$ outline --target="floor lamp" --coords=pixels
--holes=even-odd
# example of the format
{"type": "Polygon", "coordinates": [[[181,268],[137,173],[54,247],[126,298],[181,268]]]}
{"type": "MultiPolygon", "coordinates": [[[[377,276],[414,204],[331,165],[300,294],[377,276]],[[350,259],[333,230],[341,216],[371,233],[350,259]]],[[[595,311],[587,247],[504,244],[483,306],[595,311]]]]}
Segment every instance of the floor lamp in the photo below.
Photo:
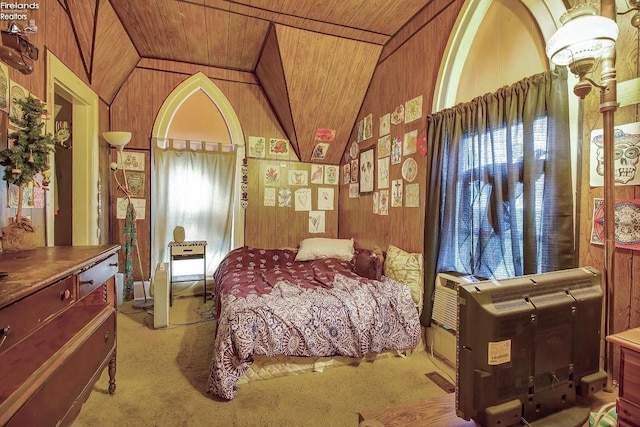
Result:
{"type": "MultiPolygon", "coordinates": [[[[122,158],[124,148],[129,142],[131,138],[131,132],[113,131],[109,132],[104,132],[103,136],[110,146],[117,149],[117,162],[111,163],[110,167],[114,173],[114,177],[118,186],[123,192],[129,204],[133,203],[132,202],[125,170],[122,158]],[[124,181],[124,186],[119,182],[117,175],[118,168],[122,170],[124,181]]],[[[133,307],[142,309],[152,307],[153,303],[152,299],[148,298],[145,287],[145,276],[142,264],[138,242],[136,240],[135,244],[139,267],[142,279],[142,288],[144,297],[144,301],[134,301],[133,307]]],[[[137,223],[134,221],[133,227],[137,229],[137,223]]],[[[137,240],[137,231],[136,238],[137,240]]]]}
{"type": "MultiPolygon", "coordinates": [[[[614,158],[614,115],[618,107],[616,87],[616,59],[615,44],[618,34],[615,0],[600,0],[600,15],[597,14],[597,8],[594,3],[586,2],[568,10],[560,19],[563,25],[548,41],[546,51],[550,61],[559,66],[568,66],[571,72],[580,79],[574,88],[574,93],[582,99],[588,94],[593,86],[600,89],[600,111],[603,116],[604,184],[604,254],[605,336],[612,334],[614,315],[615,227],[614,158]],[[592,72],[599,62],[601,67],[600,84],[586,76],[592,72]]],[[[613,390],[613,344],[605,340],[604,363],[607,374],[607,390],[613,390]]]]}

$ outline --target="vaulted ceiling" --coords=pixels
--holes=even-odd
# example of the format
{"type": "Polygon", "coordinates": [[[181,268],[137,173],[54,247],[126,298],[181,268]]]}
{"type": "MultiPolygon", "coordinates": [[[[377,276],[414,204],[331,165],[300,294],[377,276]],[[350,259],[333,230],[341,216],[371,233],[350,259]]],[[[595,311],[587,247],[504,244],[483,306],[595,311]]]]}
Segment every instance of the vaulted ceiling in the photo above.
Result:
{"type": "MultiPolygon", "coordinates": [[[[283,129],[302,161],[310,161],[318,128],[335,130],[335,145],[346,146],[368,86],[384,47],[412,18],[432,4],[434,0],[126,0],[60,0],[68,12],[89,80],[102,98],[109,104],[132,69],[145,59],[175,61],[241,73],[250,73],[256,76],[270,101],[283,129]]],[[[325,159],[330,163],[338,163],[341,150],[336,150],[335,158],[325,159]]]]}

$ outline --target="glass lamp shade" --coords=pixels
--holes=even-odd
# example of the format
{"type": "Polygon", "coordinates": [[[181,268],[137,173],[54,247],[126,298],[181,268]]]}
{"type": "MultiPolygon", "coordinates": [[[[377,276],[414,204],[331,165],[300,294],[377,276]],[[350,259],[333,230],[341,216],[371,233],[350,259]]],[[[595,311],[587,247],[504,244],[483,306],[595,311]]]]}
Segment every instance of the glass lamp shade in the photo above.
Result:
{"type": "Polygon", "coordinates": [[[579,61],[590,60],[594,61],[599,58],[605,49],[613,47],[618,36],[618,27],[615,21],[601,16],[596,16],[593,9],[585,11],[568,11],[561,19],[564,25],[549,39],[546,48],[546,53],[552,63],[562,66],[566,66],[579,61]]]}
{"type": "Polygon", "coordinates": [[[105,132],[103,134],[104,139],[113,147],[117,148],[118,150],[122,150],[130,141],[132,136],[131,132],[115,131],[105,132]]]}

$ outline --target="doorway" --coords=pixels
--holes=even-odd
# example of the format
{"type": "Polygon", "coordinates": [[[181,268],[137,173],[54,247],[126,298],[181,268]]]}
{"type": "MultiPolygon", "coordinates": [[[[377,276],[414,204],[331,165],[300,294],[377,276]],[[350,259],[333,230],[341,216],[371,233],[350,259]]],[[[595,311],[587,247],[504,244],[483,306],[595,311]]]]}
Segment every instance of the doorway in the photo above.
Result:
{"type": "MultiPolygon", "coordinates": [[[[71,245],[95,245],[99,243],[101,231],[98,224],[99,196],[99,157],[98,134],[98,95],[52,53],[47,50],[47,99],[49,103],[62,99],[70,105],[70,121],[72,125],[73,142],[70,161],[72,182],[59,183],[54,179],[46,198],[46,246],[57,245],[55,228],[62,227],[62,222],[56,223],[56,192],[59,196],[66,192],[70,193],[70,212],[71,218],[70,239],[71,245]]],[[[55,114],[50,114],[47,123],[47,132],[55,133],[55,114]]],[[[58,154],[57,149],[51,165],[55,168],[58,154]]],[[[65,242],[69,242],[68,231],[59,233],[64,236],[65,242]]]]}
{"type": "Polygon", "coordinates": [[[55,94],[54,108],[55,134],[60,142],[55,145],[55,179],[57,184],[54,195],[54,246],[67,246],[72,245],[73,203],[72,193],[73,173],[73,157],[72,148],[73,144],[72,121],[72,104],[60,94],[58,90],[55,94]]]}

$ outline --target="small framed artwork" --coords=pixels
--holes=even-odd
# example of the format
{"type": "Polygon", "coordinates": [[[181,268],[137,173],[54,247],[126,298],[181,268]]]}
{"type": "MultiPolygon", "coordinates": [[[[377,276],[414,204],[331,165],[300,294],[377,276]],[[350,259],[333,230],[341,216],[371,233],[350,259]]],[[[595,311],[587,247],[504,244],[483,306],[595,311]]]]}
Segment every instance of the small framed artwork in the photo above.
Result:
{"type": "Polygon", "coordinates": [[[309,181],[309,170],[293,170],[289,170],[288,179],[288,184],[291,185],[304,186],[308,185],[309,181]]]}
{"type": "Polygon", "coordinates": [[[317,128],[316,131],[314,139],[317,141],[328,142],[332,142],[335,138],[336,131],[334,129],[322,128],[317,128]]]}
{"type": "Polygon", "coordinates": [[[131,172],[127,174],[127,183],[130,193],[131,197],[145,197],[145,177],[144,173],[140,172],[131,172]]]}
{"type": "Polygon", "coordinates": [[[321,160],[325,159],[326,156],[329,148],[329,143],[325,142],[321,142],[316,144],[312,153],[311,160],[321,160]]]}
{"type": "Polygon", "coordinates": [[[264,177],[264,186],[280,186],[280,166],[277,164],[267,164],[264,177]]]}
{"type": "Polygon", "coordinates": [[[364,117],[364,127],[363,140],[367,140],[373,136],[373,114],[371,113],[364,117]]]}
{"type": "Polygon", "coordinates": [[[390,118],[391,114],[387,113],[379,118],[379,136],[389,135],[390,131],[390,118]]]}
{"type": "Polygon", "coordinates": [[[22,113],[21,107],[17,105],[16,100],[23,100],[28,97],[29,93],[24,87],[14,82],[10,82],[10,93],[9,91],[10,99],[9,103],[10,105],[10,109],[9,113],[10,121],[15,125],[16,121],[21,119],[22,113]]]}
{"type": "Polygon", "coordinates": [[[334,165],[326,165],[324,169],[325,169],[324,183],[328,185],[336,185],[338,184],[339,176],[339,167],[334,165]]]}
{"type": "Polygon", "coordinates": [[[410,100],[405,103],[405,113],[404,122],[409,123],[414,121],[422,117],[422,103],[423,99],[422,95],[414,98],[410,100]]]}
{"type": "Polygon", "coordinates": [[[325,211],[309,211],[309,225],[308,227],[309,233],[325,233],[325,211]]]}
{"type": "Polygon", "coordinates": [[[4,111],[8,113],[9,111],[9,88],[10,84],[8,66],[4,62],[0,62],[0,110],[4,111]]]}
{"type": "Polygon", "coordinates": [[[289,156],[289,141],[282,139],[271,138],[269,141],[269,149],[268,153],[271,155],[282,156],[289,156]]]}
{"type": "Polygon", "coordinates": [[[248,140],[249,144],[249,149],[247,155],[250,157],[261,158],[265,158],[266,148],[266,141],[264,137],[249,136],[248,140]]]}
{"type": "Polygon", "coordinates": [[[406,184],[405,189],[405,207],[419,207],[419,183],[413,183],[411,184],[406,184]]]}
{"type": "Polygon", "coordinates": [[[383,190],[379,190],[378,204],[378,214],[381,215],[388,215],[389,213],[389,193],[387,189],[383,190]]]}
{"type": "Polygon", "coordinates": [[[392,181],[391,196],[391,207],[401,207],[403,199],[403,179],[397,179],[392,181]]]}
{"type": "Polygon", "coordinates": [[[364,150],[360,152],[360,193],[369,193],[373,192],[374,186],[374,148],[369,148],[371,149],[364,150]]]}
{"type": "Polygon", "coordinates": [[[288,207],[290,208],[292,204],[292,192],[290,188],[285,187],[283,188],[278,188],[278,206],[281,207],[288,207]]]}
{"type": "Polygon", "coordinates": [[[417,136],[418,132],[417,129],[412,131],[405,133],[403,143],[403,155],[405,156],[411,154],[416,153],[417,149],[417,136]]]}
{"type": "Polygon", "coordinates": [[[389,171],[390,157],[386,157],[384,158],[378,159],[378,171],[377,175],[378,177],[378,184],[377,188],[380,189],[385,188],[389,188],[389,175],[390,177],[389,171]]]}
{"type": "Polygon", "coordinates": [[[324,170],[324,165],[318,164],[312,164],[311,167],[311,176],[310,180],[311,184],[323,184],[324,170]]]}
{"type": "Polygon", "coordinates": [[[349,198],[358,198],[359,196],[359,187],[357,183],[350,183],[349,186],[349,198]]]}
{"type": "Polygon", "coordinates": [[[385,136],[378,138],[377,149],[379,159],[380,158],[390,156],[392,147],[390,135],[385,135],[385,136]]]}
{"type": "Polygon", "coordinates": [[[391,164],[393,165],[401,163],[402,153],[402,145],[403,143],[402,136],[397,136],[393,138],[391,153],[391,164]]]}
{"type": "Polygon", "coordinates": [[[350,179],[350,183],[358,183],[359,164],[359,160],[358,159],[354,159],[350,161],[350,171],[351,175],[350,179]]]}
{"type": "Polygon", "coordinates": [[[124,170],[142,171],[146,170],[145,169],[145,155],[143,152],[123,151],[122,155],[123,157],[122,161],[124,166],[124,170]]]}
{"type": "Polygon", "coordinates": [[[351,181],[350,162],[347,162],[347,163],[343,165],[343,170],[342,168],[343,174],[343,179],[342,183],[345,184],[349,184],[351,181]]]}

